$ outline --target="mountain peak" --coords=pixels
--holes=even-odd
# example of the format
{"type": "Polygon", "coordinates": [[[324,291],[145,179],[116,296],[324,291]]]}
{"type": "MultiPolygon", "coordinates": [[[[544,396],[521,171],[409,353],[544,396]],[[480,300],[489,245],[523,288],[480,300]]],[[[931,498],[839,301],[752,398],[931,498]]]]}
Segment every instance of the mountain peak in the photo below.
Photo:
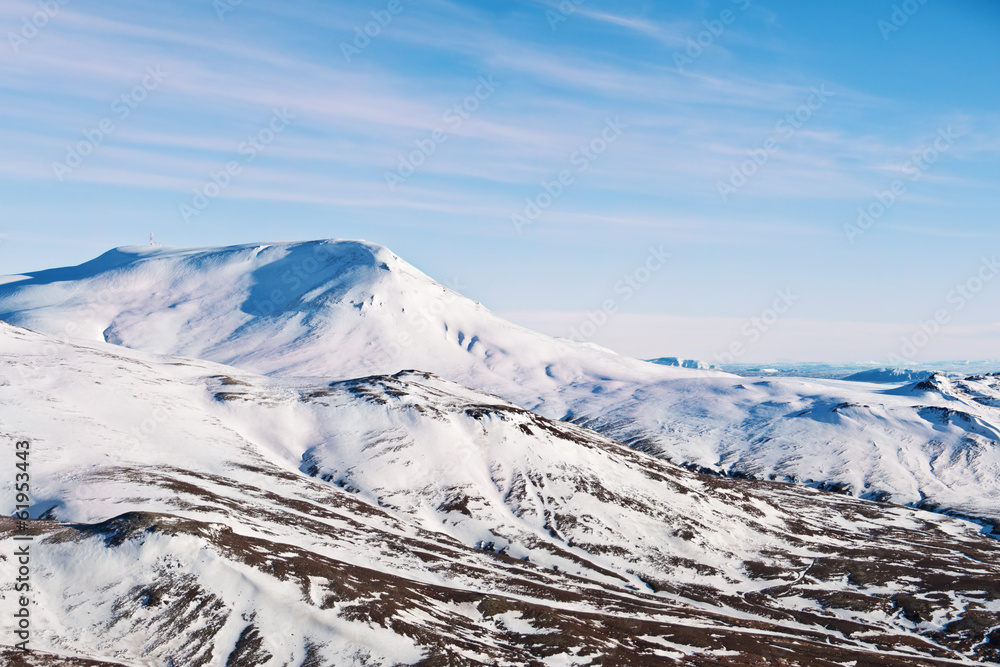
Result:
{"type": "Polygon", "coordinates": [[[954,389],[952,381],[945,375],[934,371],[929,377],[913,385],[913,390],[918,391],[933,392],[946,395],[950,395],[954,389]]]}
{"type": "Polygon", "coordinates": [[[532,403],[537,386],[623,377],[665,378],[684,371],[653,366],[589,344],[545,336],[498,318],[481,305],[441,285],[383,246],[365,241],[320,240],[296,243],[255,243],[215,248],[173,248],[161,246],[125,246],[78,266],[34,273],[0,286],[0,319],[47,334],[103,341],[150,352],[201,358],[257,372],[320,376],[335,379],[394,373],[405,367],[433,372],[445,378],[532,403]]]}

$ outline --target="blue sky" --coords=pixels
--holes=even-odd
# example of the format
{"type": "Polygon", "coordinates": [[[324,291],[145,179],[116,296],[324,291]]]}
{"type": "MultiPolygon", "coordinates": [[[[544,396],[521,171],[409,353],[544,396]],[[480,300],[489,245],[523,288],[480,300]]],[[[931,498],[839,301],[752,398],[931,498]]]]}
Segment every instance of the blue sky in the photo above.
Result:
{"type": "Polygon", "coordinates": [[[199,246],[274,240],[362,238],[384,244],[427,273],[515,321],[555,335],[572,335],[640,357],[675,355],[720,361],[900,359],[904,361],[1000,356],[1000,279],[993,281],[988,260],[1000,251],[1000,85],[1000,5],[990,0],[808,3],[787,1],[649,2],[454,2],[395,0],[281,3],[250,0],[108,3],[12,1],[0,6],[0,95],[0,274],[82,262],[112,247],[146,242],[151,231],[164,245],[199,246]],[[793,295],[781,313],[774,310],[779,291],[793,295]],[[670,254],[650,271],[650,252],[670,254]],[[875,215],[858,223],[859,208],[875,215]]]}

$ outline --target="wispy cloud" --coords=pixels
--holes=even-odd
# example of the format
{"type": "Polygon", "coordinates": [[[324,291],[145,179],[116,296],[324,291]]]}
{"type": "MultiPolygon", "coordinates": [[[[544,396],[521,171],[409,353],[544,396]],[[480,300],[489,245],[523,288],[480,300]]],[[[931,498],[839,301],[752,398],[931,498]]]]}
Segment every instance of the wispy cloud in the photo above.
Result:
{"type": "MultiPolygon", "coordinates": [[[[6,220],[115,219],[120,229],[147,219],[177,222],[177,206],[228,161],[244,159],[237,147],[266,125],[274,107],[287,108],[296,118],[219,196],[231,205],[211,207],[189,233],[196,243],[210,230],[261,228],[275,211],[303,212],[303,219],[379,225],[385,229],[435,229],[449,239],[465,237],[505,243],[521,276],[528,262],[557,265],[566,278],[522,291],[561,295],[585,277],[605,246],[666,240],[690,248],[734,284],[756,280],[823,248],[845,249],[840,226],[903,172],[905,162],[944,126],[959,128],[964,138],[918,181],[836,276],[817,274],[816,281],[847,280],[856,294],[871,288],[844,278],[850,270],[887,261],[876,253],[894,242],[920,248],[925,255],[960,244],[993,242],[1000,119],[982,82],[975,105],[939,92],[918,97],[903,85],[850,69],[852,58],[834,58],[829,44],[813,52],[799,13],[751,6],[694,66],[678,72],[671,55],[694,38],[719,8],[701,4],[582,5],[553,31],[544,16],[557,2],[475,3],[447,0],[411,3],[348,64],[338,46],[371,19],[371,8],[353,3],[244,3],[221,23],[208,3],[137,3],[69,3],[25,48],[0,54],[0,167],[6,260],[26,229],[9,229],[6,220]],[[628,126],[619,140],[591,161],[525,236],[516,237],[509,217],[591,147],[607,119],[618,117],[628,126]],[[824,85],[835,94],[788,137],[729,202],[720,201],[716,187],[775,135],[777,124],[805,105],[814,87],[824,85]],[[169,76],[123,120],[112,111],[112,103],[141,82],[145,67],[159,65],[169,76]],[[115,124],[63,182],[56,179],[51,163],[64,159],[106,117],[115,124]],[[420,164],[404,184],[390,192],[385,175],[414,154],[420,164]],[[470,99],[483,75],[501,84],[488,99],[470,99]],[[525,252],[533,244],[550,249],[544,259],[525,252]],[[445,115],[464,103],[460,124],[445,115]],[[752,265],[744,261],[748,251],[762,258],[752,265]],[[426,148],[436,130],[446,137],[426,148]]],[[[38,8],[32,0],[13,0],[0,6],[0,22],[12,27],[38,8]]],[[[705,291],[702,302],[724,301],[731,312],[742,302],[730,291],[705,291]]],[[[883,56],[875,51],[860,60],[876,71],[883,56]]],[[[419,248],[431,246],[416,232],[410,242],[419,248]]],[[[657,349],[649,354],[688,353],[657,349]]]]}

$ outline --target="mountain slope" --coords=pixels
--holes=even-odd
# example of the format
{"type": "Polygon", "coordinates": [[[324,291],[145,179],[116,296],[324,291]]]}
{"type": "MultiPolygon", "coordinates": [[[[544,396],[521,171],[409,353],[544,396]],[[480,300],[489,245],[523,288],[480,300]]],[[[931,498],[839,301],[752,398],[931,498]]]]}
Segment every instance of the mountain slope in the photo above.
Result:
{"type": "Polygon", "coordinates": [[[804,482],[860,496],[950,511],[997,525],[1000,512],[1000,375],[970,377],[953,383],[940,375],[941,386],[927,382],[888,389],[831,380],[792,379],[731,381],[712,377],[697,381],[671,380],[646,385],[637,390],[605,394],[602,412],[585,396],[569,415],[573,421],[670,460],[737,475],[804,482]]]}
{"type": "Polygon", "coordinates": [[[665,370],[589,345],[553,339],[499,319],[480,305],[440,285],[381,246],[357,241],[319,241],[185,250],[140,246],[116,249],[80,267],[39,272],[0,284],[0,320],[45,333],[105,341],[141,350],[207,359],[260,372],[344,379],[405,368],[427,369],[473,386],[502,390],[503,395],[521,394],[521,403],[535,399],[538,391],[549,394],[578,377],[624,376],[629,378],[670,376],[665,370]]]}
{"type": "Polygon", "coordinates": [[[993,523],[1000,519],[1000,388],[992,379],[969,379],[950,392],[916,390],[900,393],[874,384],[791,378],[757,381],[712,371],[668,367],[625,358],[595,346],[547,337],[499,319],[482,306],[446,289],[380,246],[355,241],[324,241],[187,250],[145,247],[121,248],[81,266],[13,277],[0,286],[0,319],[52,335],[110,342],[146,351],[202,358],[277,377],[316,376],[328,381],[417,369],[499,396],[546,417],[573,421],[670,460],[728,474],[808,482],[855,494],[942,509],[993,523]]]}
{"type": "MultiPolygon", "coordinates": [[[[103,344],[68,344],[0,323],[0,406],[0,438],[31,441],[33,514],[31,530],[37,535],[32,566],[36,661],[69,654],[119,664],[296,664],[327,665],[452,664],[653,665],[766,664],[833,665],[838,664],[919,665],[969,663],[1000,658],[1000,561],[991,542],[965,523],[934,514],[851,499],[799,486],[696,475],[574,425],[548,420],[504,401],[418,371],[332,382],[264,377],[207,362],[149,355],[103,344]]],[[[5,553],[12,553],[13,521],[0,524],[5,553]]],[[[3,614],[3,637],[10,637],[11,615],[3,614]]],[[[1,589],[8,600],[13,577],[4,577],[1,589]]]]}

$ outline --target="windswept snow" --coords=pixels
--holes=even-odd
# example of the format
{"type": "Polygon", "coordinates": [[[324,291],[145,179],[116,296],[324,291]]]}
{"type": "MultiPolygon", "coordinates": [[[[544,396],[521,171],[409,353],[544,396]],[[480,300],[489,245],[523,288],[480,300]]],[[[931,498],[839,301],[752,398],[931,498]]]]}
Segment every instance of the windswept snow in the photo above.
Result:
{"type": "Polygon", "coordinates": [[[356,241],[318,241],[184,250],[155,247],[121,247],[81,266],[40,272],[0,285],[0,319],[58,337],[110,342],[139,350],[205,359],[276,377],[314,377],[326,382],[417,369],[498,396],[547,417],[572,421],[673,461],[721,473],[820,485],[860,496],[941,509],[992,522],[1000,518],[1000,379],[986,375],[957,381],[953,389],[921,389],[918,383],[896,391],[873,383],[796,378],[746,379],[715,371],[665,366],[622,357],[597,346],[544,336],[502,320],[478,304],[438,284],[382,246],[356,241]]]}
{"type": "MultiPolygon", "coordinates": [[[[708,665],[737,656],[765,662],[780,654],[791,665],[821,665],[830,660],[885,665],[971,664],[1000,657],[992,628],[1000,626],[1000,557],[971,524],[932,513],[857,500],[800,486],[695,474],[573,424],[545,419],[505,400],[418,370],[343,380],[260,375],[210,362],[129,350],[100,342],[70,343],[0,323],[0,406],[0,435],[31,440],[34,512],[59,521],[33,521],[33,610],[36,656],[75,655],[117,664],[248,664],[375,665],[426,664],[669,665],[682,654],[687,665],[708,665]]],[[[12,553],[14,521],[0,522],[4,553],[12,553]]],[[[0,630],[8,638],[12,616],[3,615],[0,630]]],[[[9,598],[13,578],[4,578],[0,591],[9,598]]]]}

